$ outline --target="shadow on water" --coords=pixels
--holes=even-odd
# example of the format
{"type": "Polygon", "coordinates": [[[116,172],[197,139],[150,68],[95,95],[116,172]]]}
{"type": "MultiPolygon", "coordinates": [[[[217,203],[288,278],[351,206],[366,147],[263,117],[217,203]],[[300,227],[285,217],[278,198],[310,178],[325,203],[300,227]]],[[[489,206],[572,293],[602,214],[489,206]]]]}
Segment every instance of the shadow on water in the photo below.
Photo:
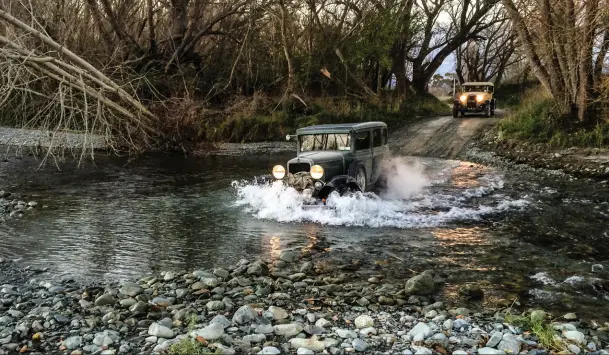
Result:
{"type": "MultiPolygon", "coordinates": [[[[346,224],[332,225],[315,216],[297,215],[288,222],[278,222],[272,213],[266,218],[256,218],[256,211],[235,204],[239,197],[230,182],[267,172],[276,163],[288,157],[188,158],[182,156],[149,155],[128,163],[127,159],[99,157],[96,164],[77,168],[74,162],[64,163],[61,172],[51,167],[36,171],[38,163],[29,157],[0,163],[1,188],[26,192],[42,205],[49,206],[0,225],[0,254],[39,268],[48,267],[54,274],[84,280],[114,280],[138,277],[152,271],[204,268],[235,263],[240,259],[258,257],[275,260],[284,249],[299,249],[318,264],[319,272],[347,272],[362,279],[378,274],[383,280],[400,282],[425,269],[434,270],[444,282],[442,297],[451,304],[480,303],[490,306],[504,305],[518,298],[525,304],[609,319],[609,310],[598,306],[607,300],[607,274],[590,272],[592,264],[604,264],[608,270],[609,189],[602,186],[540,177],[525,173],[498,171],[481,165],[433,159],[417,159],[432,184],[422,194],[405,202],[380,201],[362,206],[368,215],[383,209],[372,221],[358,224],[358,218],[345,218],[346,224]],[[485,293],[480,301],[465,300],[458,290],[465,285],[478,285],[485,293]],[[555,282],[544,284],[534,275],[544,273],[555,282]]],[[[357,216],[359,204],[345,206],[346,211],[357,216]]]]}

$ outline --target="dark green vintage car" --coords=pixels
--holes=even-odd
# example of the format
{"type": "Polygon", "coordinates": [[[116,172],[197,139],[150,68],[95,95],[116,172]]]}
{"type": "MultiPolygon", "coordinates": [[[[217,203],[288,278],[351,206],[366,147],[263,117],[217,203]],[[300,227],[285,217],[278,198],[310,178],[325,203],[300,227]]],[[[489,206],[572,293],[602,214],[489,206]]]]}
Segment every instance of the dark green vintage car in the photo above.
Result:
{"type": "MultiPolygon", "coordinates": [[[[328,195],[334,191],[343,194],[347,192],[360,191],[365,192],[371,190],[379,179],[381,171],[381,162],[389,155],[389,149],[387,143],[387,125],[382,122],[368,122],[348,124],[331,124],[312,126],[298,129],[296,134],[297,146],[297,156],[287,162],[287,168],[282,165],[276,165],[272,171],[273,177],[303,193],[324,202],[328,195]]],[[[287,136],[288,140],[295,136],[287,136]]]]}

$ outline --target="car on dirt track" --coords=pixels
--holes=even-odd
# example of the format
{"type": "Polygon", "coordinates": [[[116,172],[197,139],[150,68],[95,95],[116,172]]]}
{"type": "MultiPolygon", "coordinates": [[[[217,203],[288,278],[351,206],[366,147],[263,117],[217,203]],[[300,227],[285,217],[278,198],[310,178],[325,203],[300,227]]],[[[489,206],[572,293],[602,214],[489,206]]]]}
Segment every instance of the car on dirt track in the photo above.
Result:
{"type": "Polygon", "coordinates": [[[463,116],[467,113],[484,113],[484,117],[492,117],[495,113],[497,101],[494,95],[494,84],[491,82],[467,82],[461,85],[460,93],[455,96],[453,106],[453,117],[457,118],[460,112],[461,116],[463,116]]]}
{"type": "Polygon", "coordinates": [[[325,204],[326,199],[334,190],[341,194],[359,191],[363,192],[370,191],[380,179],[382,161],[389,156],[387,124],[380,122],[366,122],[362,123],[316,125],[298,129],[295,136],[287,136],[288,141],[295,138],[297,143],[297,156],[289,160],[286,165],[275,165],[272,170],[272,177],[295,189],[305,195],[325,204]]]}

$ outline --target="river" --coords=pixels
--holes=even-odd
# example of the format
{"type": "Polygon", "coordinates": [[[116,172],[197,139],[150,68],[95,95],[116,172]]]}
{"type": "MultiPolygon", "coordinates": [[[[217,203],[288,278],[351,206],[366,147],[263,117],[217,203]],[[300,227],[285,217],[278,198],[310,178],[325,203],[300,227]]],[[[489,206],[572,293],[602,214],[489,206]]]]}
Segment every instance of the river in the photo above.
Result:
{"type": "Polygon", "coordinates": [[[46,269],[53,275],[83,280],[112,280],[133,278],[153,271],[203,268],[237,262],[241,258],[276,258],[283,249],[301,249],[317,262],[364,277],[377,275],[402,282],[414,272],[432,269],[444,280],[443,295],[448,302],[459,302],[458,288],[466,284],[476,284],[484,290],[484,298],[478,302],[491,306],[516,299],[524,305],[538,306],[559,312],[575,311],[581,314],[609,319],[609,309],[600,306],[608,299],[607,271],[592,272],[592,265],[600,264],[609,270],[609,188],[598,183],[495,168],[461,161],[426,158],[398,157],[399,167],[390,190],[371,195],[337,198],[328,202],[336,208],[329,210],[303,210],[297,198],[279,186],[258,187],[247,183],[253,176],[268,172],[274,164],[284,162],[290,155],[192,158],[159,154],[142,156],[130,162],[127,158],[97,157],[96,164],[86,163],[79,168],[74,161],[58,163],[59,170],[50,160],[43,170],[32,157],[10,157],[0,164],[0,179],[7,190],[30,194],[27,198],[47,207],[0,223],[0,254],[24,265],[46,269]]]}

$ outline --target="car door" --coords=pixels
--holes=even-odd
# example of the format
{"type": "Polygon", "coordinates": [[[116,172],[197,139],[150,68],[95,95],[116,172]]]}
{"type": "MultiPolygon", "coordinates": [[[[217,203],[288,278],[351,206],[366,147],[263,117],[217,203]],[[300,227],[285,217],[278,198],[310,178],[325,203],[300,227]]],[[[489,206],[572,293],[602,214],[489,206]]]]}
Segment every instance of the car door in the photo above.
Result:
{"type": "Polygon", "coordinates": [[[372,144],[371,133],[369,130],[363,131],[355,132],[355,151],[354,156],[356,160],[361,161],[364,165],[366,172],[366,178],[369,184],[370,183],[371,173],[373,169],[372,161],[371,157],[372,151],[371,152],[372,144]]]}
{"type": "Polygon", "coordinates": [[[372,170],[371,174],[370,183],[373,184],[377,181],[381,173],[381,169],[382,161],[385,155],[384,152],[385,148],[383,144],[384,136],[383,138],[382,129],[380,127],[372,130],[372,170]]]}

